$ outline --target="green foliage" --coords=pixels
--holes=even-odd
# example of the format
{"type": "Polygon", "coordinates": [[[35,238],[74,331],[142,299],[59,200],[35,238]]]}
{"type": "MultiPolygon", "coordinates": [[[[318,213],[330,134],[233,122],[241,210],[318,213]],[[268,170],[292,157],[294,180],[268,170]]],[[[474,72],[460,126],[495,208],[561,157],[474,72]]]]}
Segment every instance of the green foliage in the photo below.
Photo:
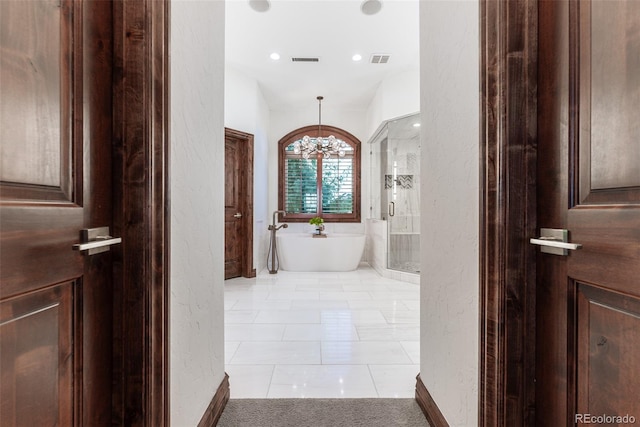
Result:
{"type": "Polygon", "coordinates": [[[322,224],[323,224],[324,220],[320,217],[315,217],[309,220],[309,224],[313,225],[318,226],[322,224]]]}

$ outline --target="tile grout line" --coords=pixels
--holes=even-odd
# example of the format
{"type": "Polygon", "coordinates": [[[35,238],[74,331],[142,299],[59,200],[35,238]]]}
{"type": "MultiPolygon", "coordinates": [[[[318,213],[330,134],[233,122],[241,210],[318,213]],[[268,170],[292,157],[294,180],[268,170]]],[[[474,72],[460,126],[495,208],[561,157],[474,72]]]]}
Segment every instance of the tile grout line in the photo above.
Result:
{"type": "Polygon", "coordinates": [[[370,364],[368,364],[366,365],[369,372],[370,377],[376,391],[376,394],[379,399],[380,397],[380,393],[378,389],[378,387],[372,373],[370,364]]]}

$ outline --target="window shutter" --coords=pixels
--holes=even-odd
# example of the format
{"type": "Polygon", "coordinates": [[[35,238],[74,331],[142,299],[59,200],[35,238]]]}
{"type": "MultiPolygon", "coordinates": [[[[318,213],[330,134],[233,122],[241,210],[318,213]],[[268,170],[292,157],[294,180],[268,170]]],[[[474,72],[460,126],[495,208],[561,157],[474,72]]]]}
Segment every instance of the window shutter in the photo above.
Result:
{"type": "Polygon", "coordinates": [[[285,210],[290,213],[316,213],[318,209],[317,178],[317,159],[285,158],[285,210]]]}
{"type": "Polygon", "coordinates": [[[322,161],[322,210],[323,214],[348,214],[353,212],[354,208],[353,199],[354,189],[353,166],[353,156],[347,156],[342,158],[336,157],[329,158],[322,161]]]}

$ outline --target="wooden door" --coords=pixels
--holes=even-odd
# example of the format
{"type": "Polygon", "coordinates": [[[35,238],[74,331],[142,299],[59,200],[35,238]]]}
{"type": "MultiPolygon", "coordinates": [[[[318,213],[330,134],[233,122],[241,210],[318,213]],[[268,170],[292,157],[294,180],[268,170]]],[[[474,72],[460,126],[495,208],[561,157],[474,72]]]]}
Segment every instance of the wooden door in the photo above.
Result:
{"type": "MultiPolygon", "coordinates": [[[[583,244],[581,249],[564,256],[539,253],[538,257],[536,370],[537,424],[541,426],[584,425],[595,422],[588,416],[633,417],[640,421],[640,219],[640,5],[636,0],[608,2],[582,1],[543,1],[539,3],[538,223],[540,227],[568,229],[571,242],[583,244]]],[[[625,425],[624,418],[603,418],[606,425],[625,425]]]]}
{"type": "Polygon", "coordinates": [[[242,219],[247,213],[244,209],[246,195],[243,189],[244,178],[243,173],[245,162],[244,148],[241,139],[235,136],[227,130],[225,134],[224,167],[225,175],[224,198],[224,276],[225,280],[241,276],[247,247],[247,235],[244,225],[246,221],[242,219]]]}
{"type": "Polygon", "coordinates": [[[0,145],[1,149],[0,188],[0,426],[88,425],[97,426],[111,424],[112,293],[111,280],[111,252],[89,257],[71,249],[79,241],[81,228],[111,226],[111,136],[112,2],[89,2],[64,0],[0,1],[0,145]]]}

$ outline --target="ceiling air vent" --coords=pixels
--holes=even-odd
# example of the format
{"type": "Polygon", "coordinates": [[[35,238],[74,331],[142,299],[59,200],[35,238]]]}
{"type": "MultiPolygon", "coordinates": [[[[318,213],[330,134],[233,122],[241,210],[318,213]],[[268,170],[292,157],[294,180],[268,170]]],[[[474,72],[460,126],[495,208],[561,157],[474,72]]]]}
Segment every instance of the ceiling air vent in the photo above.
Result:
{"type": "Polygon", "coordinates": [[[372,54],[371,56],[371,60],[370,62],[374,64],[384,64],[388,62],[391,55],[387,54],[372,54]]]}
{"type": "Polygon", "coordinates": [[[319,58],[317,57],[292,57],[292,62],[319,62],[319,58]]]}

